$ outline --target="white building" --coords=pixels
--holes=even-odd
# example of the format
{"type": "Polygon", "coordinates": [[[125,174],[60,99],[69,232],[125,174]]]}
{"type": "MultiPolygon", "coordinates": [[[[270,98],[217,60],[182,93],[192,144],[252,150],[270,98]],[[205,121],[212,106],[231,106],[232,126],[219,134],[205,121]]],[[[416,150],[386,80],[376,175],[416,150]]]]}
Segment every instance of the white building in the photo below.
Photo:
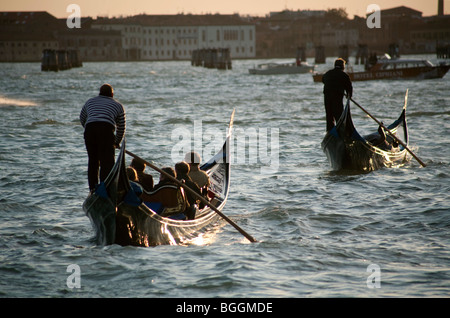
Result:
{"type": "Polygon", "coordinates": [[[232,58],[253,58],[256,54],[256,46],[255,25],[242,20],[238,15],[161,15],[157,16],[145,15],[119,19],[99,19],[93,23],[92,28],[107,30],[120,30],[122,35],[122,46],[125,58],[131,60],[191,60],[192,51],[196,49],[209,48],[229,48],[232,58]]]}

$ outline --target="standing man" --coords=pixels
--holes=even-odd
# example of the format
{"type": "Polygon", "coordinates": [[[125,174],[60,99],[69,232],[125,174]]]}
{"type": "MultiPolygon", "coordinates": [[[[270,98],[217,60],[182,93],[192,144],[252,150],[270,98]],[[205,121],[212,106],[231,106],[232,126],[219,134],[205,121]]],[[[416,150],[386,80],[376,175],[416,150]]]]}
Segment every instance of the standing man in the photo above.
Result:
{"type": "Polygon", "coordinates": [[[326,114],[327,127],[327,131],[331,130],[339,119],[343,111],[343,104],[344,90],[347,94],[347,98],[351,98],[353,89],[349,75],[344,72],[345,66],[345,61],[341,58],[335,60],[334,69],[330,70],[323,75],[322,81],[324,84],[324,89],[323,89],[326,114]]]}
{"type": "Polygon", "coordinates": [[[100,181],[104,181],[113,167],[115,160],[115,148],[118,147],[124,136],[126,127],[126,117],[123,105],[113,98],[114,94],[112,86],[107,83],[101,86],[99,95],[88,100],[83,107],[80,114],[80,122],[85,129],[84,134],[85,143],[88,155],[88,177],[89,189],[92,191],[99,182],[99,169],[100,171],[100,181]]]}

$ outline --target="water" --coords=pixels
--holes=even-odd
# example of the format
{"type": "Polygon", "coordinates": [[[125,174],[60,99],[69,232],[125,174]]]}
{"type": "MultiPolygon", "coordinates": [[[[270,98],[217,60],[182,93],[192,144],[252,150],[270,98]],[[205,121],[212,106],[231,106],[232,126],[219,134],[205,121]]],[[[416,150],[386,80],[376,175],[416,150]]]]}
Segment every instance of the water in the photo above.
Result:
{"type": "MultiPolygon", "coordinates": [[[[407,116],[412,150],[428,165],[425,169],[413,159],[404,167],[380,170],[366,174],[343,174],[331,172],[320,144],[325,132],[325,119],[321,84],[313,83],[311,75],[251,76],[247,69],[262,61],[233,61],[233,71],[222,71],[191,67],[189,62],[87,63],[81,68],[55,73],[40,72],[40,63],[0,65],[0,281],[0,297],[328,297],[448,297],[450,290],[450,149],[450,78],[422,81],[383,81],[354,83],[354,100],[387,125],[400,115],[405,93],[409,89],[407,116]],[[115,97],[124,104],[127,112],[127,145],[129,150],[160,166],[174,165],[177,127],[192,132],[201,119],[202,146],[213,143],[215,131],[219,140],[224,133],[232,110],[236,109],[235,130],[278,132],[279,147],[272,150],[273,157],[270,164],[258,157],[256,162],[250,162],[250,151],[239,155],[248,156],[243,163],[232,165],[231,192],[224,212],[260,242],[251,244],[230,225],[220,224],[209,236],[190,246],[162,246],[150,248],[112,246],[100,247],[92,242],[93,230],[81,207],[88,192],[86,171],[87,157],[78,116],[84,101],[96,95],[100,85],[108,81],[115,89],[115,97]],[[80,288],[69,288],[66,281],[73,272],[66,270],[71,263],[79,266],[81,275],[80,288]],[[379,271],[366,270],[373,264],[379,271]]],[[[376,123],[353,105],[354,122],[362,135],[377,129],[376,123]]],[[[333,59],[328,59],[328,65],[320,65],[318,69],[327,70],[333,59]]]]}

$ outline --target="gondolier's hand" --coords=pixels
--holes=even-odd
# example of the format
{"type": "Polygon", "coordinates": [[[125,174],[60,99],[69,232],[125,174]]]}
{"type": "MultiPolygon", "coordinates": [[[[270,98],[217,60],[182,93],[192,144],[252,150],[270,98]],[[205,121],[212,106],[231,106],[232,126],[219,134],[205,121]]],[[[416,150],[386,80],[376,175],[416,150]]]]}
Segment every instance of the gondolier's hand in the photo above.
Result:
{"type": "Polygon", "coordinates": [[[114,146],[116,149],[120,149],[120,144],[116,143],[114,143],[114,146]]]}

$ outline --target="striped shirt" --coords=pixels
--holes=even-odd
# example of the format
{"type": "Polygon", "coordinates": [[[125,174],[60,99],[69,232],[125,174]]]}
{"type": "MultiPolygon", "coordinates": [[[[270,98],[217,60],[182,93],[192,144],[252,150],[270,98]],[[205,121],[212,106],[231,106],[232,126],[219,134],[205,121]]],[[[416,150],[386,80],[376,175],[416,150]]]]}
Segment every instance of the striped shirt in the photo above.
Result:
{"type": "Polygon", "coordinates": [[[88,100],[83,107],[80,113],[80,121],[83,127],[86,127],[87,124],[95,122],[106,122],[111,124],[115,127],[116,131],[116,144],[119,144],[123,138],[126,128],[126,118],[125,111],[121,103],[120,103],[113,98],[101,95],[95,97],[88,100]]]}

